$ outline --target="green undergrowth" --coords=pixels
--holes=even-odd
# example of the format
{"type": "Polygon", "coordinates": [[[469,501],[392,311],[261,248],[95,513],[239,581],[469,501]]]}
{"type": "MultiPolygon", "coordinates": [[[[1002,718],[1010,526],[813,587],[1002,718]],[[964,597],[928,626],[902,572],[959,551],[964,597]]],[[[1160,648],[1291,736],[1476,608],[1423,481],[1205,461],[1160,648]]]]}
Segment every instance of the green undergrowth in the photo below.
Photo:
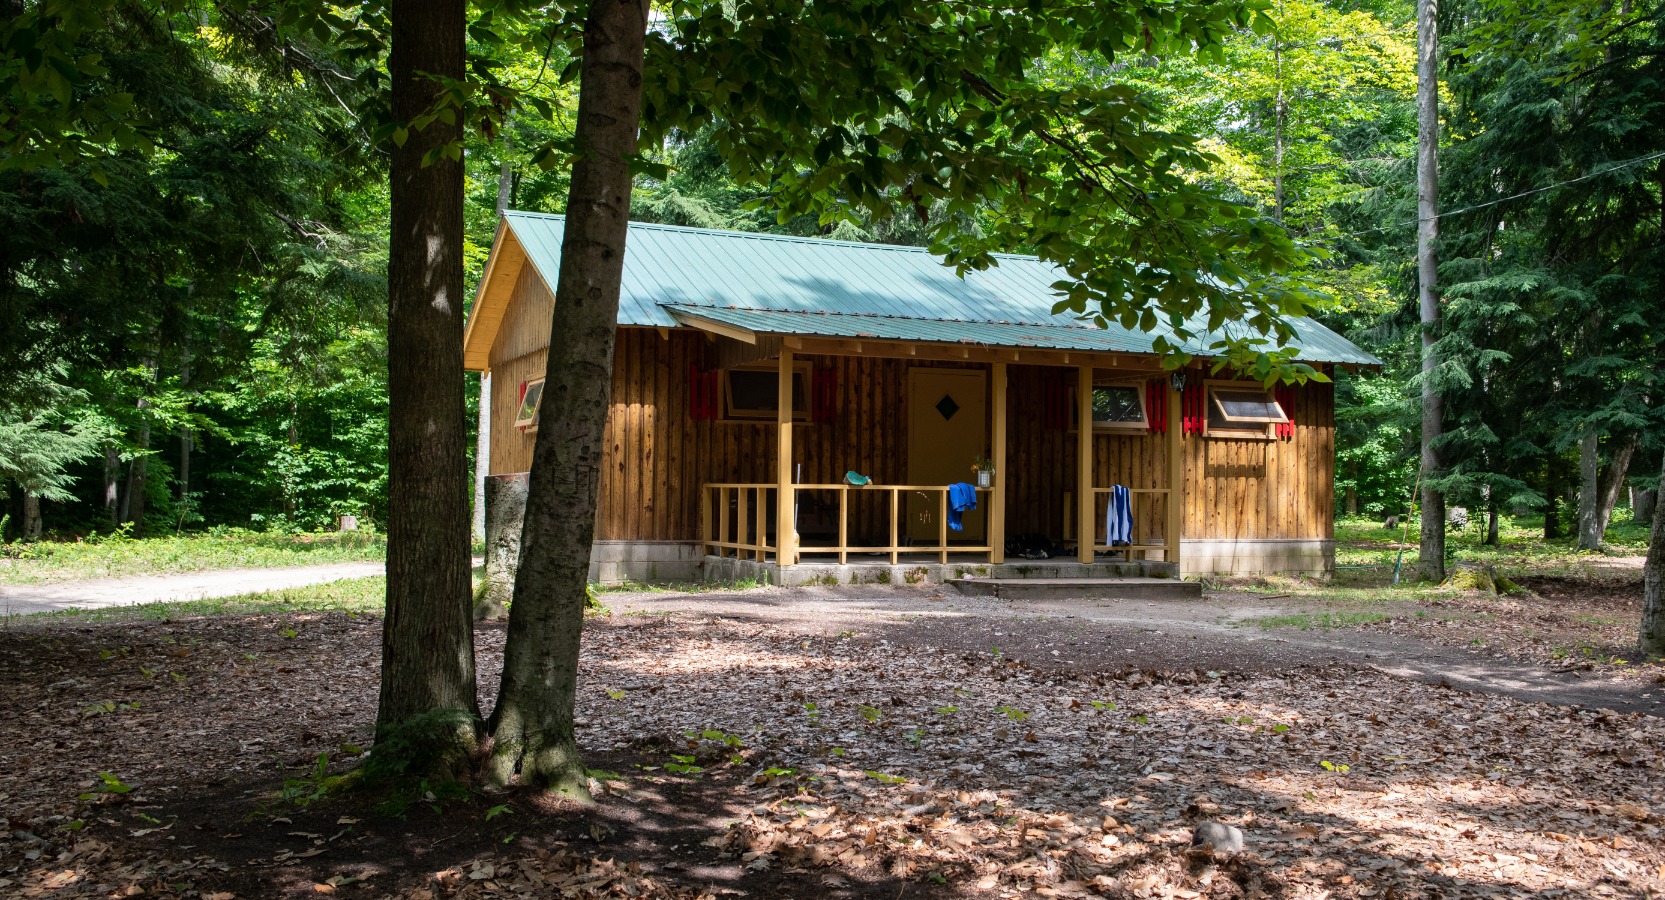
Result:
{"type": "Polygon", "coordinates": [[[237,568],[259,568],[383,560],[386,552],[386,536],[368,531],[288,534],[219,528],[204,532],[161,537],[131,538],[121,534],[93,536],[77,541],[46,541],[0,545],[0,584],[36,584],[79,579],[237,568]]]}
{"type": "Polygon", "coordinates": [[[269,592],[251,593],[229,597],[153,603],[97,609],[78,609],[9,617],[10,624],[28,623],[37,624],[55,621],[85,623],[99,622],[148,621],[206,616],[259,615],[305,612],[348,612],[356,614],[379,614],[384,607],[386,582],[382,575],[364,578],[350,579],[269,592]]]}
{"type": "MultiPolygon", "coordinates": [[[[1573,537],[1544,539],[1542,518],[1500,518],[1499,545],[1484,545],[1483,520],[1476,514],[1467,529],[1448,531],[1447,548],[1451,563],[1461,562],[1489,565],[1509,577],[1535,576],[1636,578],[1639,571],[1633,564],[1647,553],[1648,527],[1633,522],[1628,510],[1617,510],[1606,534],[1607,552],[1577,551],[1573,537]]],[[[1414,520],[1407,531],[1403,527],[1388,529],[1380,521],[1346,516],[1335,523],[1337,584],[1390,585],[1394,566],[1402,547],[1401,580],[1415,580],[1420,529],[1414,520]]]]}

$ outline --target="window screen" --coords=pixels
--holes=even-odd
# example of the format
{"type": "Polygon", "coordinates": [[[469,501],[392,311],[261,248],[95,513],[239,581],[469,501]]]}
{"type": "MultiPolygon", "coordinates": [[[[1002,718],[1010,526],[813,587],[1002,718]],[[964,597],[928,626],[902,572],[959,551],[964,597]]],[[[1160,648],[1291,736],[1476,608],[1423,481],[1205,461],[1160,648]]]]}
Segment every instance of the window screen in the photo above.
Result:
{"type": "Polygon", "coordinates": [[[1249,388],[1222,388],[1211,389],[1208,422],[1210,429],[1261,431],[1264,425],[1285,423],[1289,420],[1269,391],[1249,388]]]}
{"type": "Polygon", "coordinates": [[[543,378],[526,384],[516,416],[515,426],[524,428],[536,425],[538,420],[539,406],[544,383],[543,378]]]}
{"type": "Polygon", "coordinates": [[[1147,423],[1140,390],[1132,386],[1110,386],[1093,388],[1093,419],[1095,424],[1109,424],[1143,426],[1147,423]]]}
{"type": "MultiPolygon", "coordinates": [[[[778,371],[774,369],[732,369],[727,371],[727,413],[730,417],[749,418],[775,418],[778,410],[778,371]]],[[[793,372],[793,410],[795,419],[807,416],[806,388],[807,374],[802,368],[793,372]]]]}

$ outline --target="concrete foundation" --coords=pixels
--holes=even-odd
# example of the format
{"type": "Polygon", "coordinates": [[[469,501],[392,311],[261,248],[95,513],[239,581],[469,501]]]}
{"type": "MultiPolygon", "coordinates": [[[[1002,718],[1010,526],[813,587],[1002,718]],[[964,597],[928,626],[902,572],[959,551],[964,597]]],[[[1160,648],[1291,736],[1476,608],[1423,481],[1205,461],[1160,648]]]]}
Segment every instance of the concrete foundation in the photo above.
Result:
{"type": "Polygon", "coordinates": [[[902,561],[893,566],[887,560],[864,560],[845,563],[803,563],[782,569],[771,561],[759,562],[754,560],[705,556],[702,577],[706,582],[757,581],[784,586],[859,584],[938,584],[960,579],[1105,579],[1126,578],[1173,579],[1178,576],[1171,563],[1142,561],[1128,562],[1106,561],[1086,565],[1064,560],[1021,561],[996,565],[968,562],[943,564],[933,560],[902,561]]]}
{"type": "Polygon", "coordinates": [[[591,581],[608,584],[626,581],[647,582],[692,582],[702,580],[702,558],[698,544],[690,542],[650,541],[598,541],[593,544],[589,577],[591,581]]]}
{"type": "Polygon", "coordinates": [[[754,581],[787,586],[823,584],[899,584],[944,583],[957,578],[1175,578],[1179,576],[1287,573],[1328,574],[1334,571],[1334,541],[1324,540],[1227,540],[1203,539],[1182,542],[1182,571],[1176,573],[1172,564],[1159,561],[1101,561],[1085,566],[1067,559],[1009,561],[999,566],[969,561],[941,563],[923,554],[911,560],[905,555],[894,567],[885,558],[857,557],[842,565],[830,562],[805,562],[782,571],[773,562],[704,555],[698,543],[666,541],[597,541],[592,548],[590,579],[599,583],[640,582],[719,582],[754,581]]]}
{"type": "Polygon", "coordinates": [[[1216,575],[1289,574],[1328,575],[1334,573],[1335,545],[1332,539],[1184,539],[1181,545],[1181,562],[1183,575],[1216,575]]]}

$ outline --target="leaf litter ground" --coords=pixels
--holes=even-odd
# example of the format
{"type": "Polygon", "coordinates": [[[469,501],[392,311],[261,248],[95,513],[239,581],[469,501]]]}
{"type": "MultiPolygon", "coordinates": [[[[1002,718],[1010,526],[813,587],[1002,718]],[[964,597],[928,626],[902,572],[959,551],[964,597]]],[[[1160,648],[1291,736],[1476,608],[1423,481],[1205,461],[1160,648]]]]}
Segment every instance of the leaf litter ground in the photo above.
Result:
{"type": "MultiPolygon", "coordinates": [[[[303,805],[281,797],[313,794],[321,753],[328,773],[344,770],[373,723],[380,621],[329,614],[9,628],[0,634],[0,812],[8,821],[0,852],[0,896],[517,898],[522,897],[1284,897],[1288,898],[1651,897],[1665,889],[1659,777],[1664,726],[1656,719],[1469,694],[1347,666],[1302,666],[1279,672],[1196,671],[1176,656],[1170,669],[1036,667],[938,628],[931,642],[904,647],[877,631],[835,634],[693,614],[600,617],[586,629],[579,734],[592,766],[598,803],[587,810],[523,794],[494,797],[425,787],[393,808],[347,792],[303,805]],[[1246,853],[1218,858],[1187,853],[1189,831],[1204,819],[1239,825],[1249,838],[1246,853]]],[[[487,626],[478,633],[482,686],[495,684],[503,631],[487,626]]]]}

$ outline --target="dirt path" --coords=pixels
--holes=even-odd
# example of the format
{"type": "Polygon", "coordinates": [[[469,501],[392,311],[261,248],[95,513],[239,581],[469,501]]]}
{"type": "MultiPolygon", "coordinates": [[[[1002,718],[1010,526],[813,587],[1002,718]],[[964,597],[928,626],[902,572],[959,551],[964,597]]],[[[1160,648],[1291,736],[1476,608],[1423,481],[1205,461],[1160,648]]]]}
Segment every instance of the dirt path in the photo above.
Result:
{"type": "Polygon", "coordinates": [[[384,574],[384,562],[365,561],[312,566],[216,570],[196,572],[143,575],[61,582],[38,585],[0,585],[0,615],[29,614],[75,608],[90,609],[173,601],[204,599],[278,590],[384,574]]]}
{"type": "Polygon", "coordinates": [[[1538,666],[1399,635],[1352,630],[1262,629],[1248,620],[1291,612],[1296,608],[1212,593],[1200,601],[1073,601],[1017,602],[964,597],[949,589],[863,587],[774,589],[725,594],[610,594],[605,601],[617,612],[628,614],[687,612],[776,625],[811,634],[858,634],[908,644],[1019,658],[1041,668],[1073,671],[1133,668],[1163,670],[1212,669],[1269,674],[1303,665],[1346,665],[1364,667],[1429,683],[1543,703],[1665,716],[1665,688],[1597,676],[1550,672],[1538,666]]]}

